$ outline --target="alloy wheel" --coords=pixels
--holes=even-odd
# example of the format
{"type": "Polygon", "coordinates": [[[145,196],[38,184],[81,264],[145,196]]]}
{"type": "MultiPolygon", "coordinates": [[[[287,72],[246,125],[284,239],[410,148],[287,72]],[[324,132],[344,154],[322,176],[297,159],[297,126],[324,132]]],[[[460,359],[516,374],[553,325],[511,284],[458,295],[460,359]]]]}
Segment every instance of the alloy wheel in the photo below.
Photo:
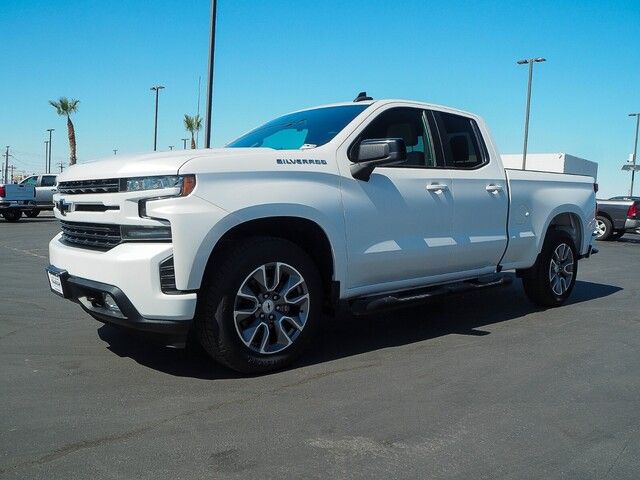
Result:
{"type": "Polygon", "coordinates": [[[274,262],[259,266],[247,276],[236,293],[233,313],[236,330],[242,343],[253,351],[262,354],[273,354],[283,351],[294,343],[304,329],[309,314],[310,298],[307,285],[303,277],[294,267],[282,262],[274,262]]]}
{"type": "Polygon", "coordinates": [[[550,262],[549,273],[549,280],[553,293],[559,296],[563,295],[570,287],[574,274],[574,255],[572,249],[565,243],[561,243],[555,249],[550,262]]]}

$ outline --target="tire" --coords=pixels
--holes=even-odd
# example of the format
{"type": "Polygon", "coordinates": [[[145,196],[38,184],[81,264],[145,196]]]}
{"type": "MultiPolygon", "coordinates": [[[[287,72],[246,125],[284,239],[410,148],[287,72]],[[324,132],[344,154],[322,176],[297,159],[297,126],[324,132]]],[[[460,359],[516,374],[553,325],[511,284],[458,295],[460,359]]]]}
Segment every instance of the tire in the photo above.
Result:
{"type": "Polygon", "coordinates": [[[543,247],[534,266],[523,276],[522,280],[525,293],[534,304],[544,307],[556,307],[562,305],[570,295],[574,287],[578,269],[578,255],[573,240],[568,233],[557,230],[551,230],[545,239],[543,247]],[[554,271],[556,264],[559,268],[554,271]],[[563,245],[568,251],[564,250],[563,245]]]}
{"type": "Polygon", "coordinates": [[[596,235],[596,240],[604,241],[608,241],[613,233],[613,227],[611,221],[607,217],[601,216],[596,216],[596,232],[598,232],[597,237],[596,235]]]}
{"type": "Polygon", "coordinates": [[[291,242],[279,238],[258,237],[238,242],[226,252],[221,261],[204,282],[198,297],[198,304],[194,324],[198,340],[207,353],[215,360],[238,372],[251,374],[268,372],[288,366],[301,354],[312,338],[321,320],[323,298],[323,286],[317,267],[307,253],[291,242]]]}
{"type": "Polygon", "coordinates": [[[39,215],[40,211],[39,209],[35,209],[33,210],[28,210],[24,212],[24,215],[29,218],[35,218],[39,215]]]}
{"type": "Polygon", "coordinates": [[[14,223],[19,221],[22,215],[22,211],[15,209],[10,209],[2,213],[3,218],[8,222],[14,223]]]}
{"type": "Polygon", "coordinates": [[[609,240],[614,241],[619,239],[627,232],[618,230],[619,231],[614,231],[609,238],[609,240]]]}

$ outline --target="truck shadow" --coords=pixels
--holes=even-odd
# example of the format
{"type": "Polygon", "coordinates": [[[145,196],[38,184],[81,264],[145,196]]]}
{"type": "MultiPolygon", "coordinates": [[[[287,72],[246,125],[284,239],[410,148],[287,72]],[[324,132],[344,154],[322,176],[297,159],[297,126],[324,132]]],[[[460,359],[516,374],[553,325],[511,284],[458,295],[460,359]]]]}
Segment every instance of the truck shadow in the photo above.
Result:
{"type": "MultiPolygon", "coordinates": [[[[433,299],[419,306],[359,317],[344,313],[332,318],[327,317],[314,342],[292,369],[317,364],[381,349],[416,343],[451,334],[482,336],[491,334],[481,327],[517,319],[538,311],[525,297],[519,281],[514,281],[510,286],[449,296],[433,299]]],[[[184,350],[169,349],[152,343],[147,339],[109,325],[103,325],[98,330],[99,337],[108,344],[108,349],[119,356],[131,358],[142,365],[171,375],[211,380],[245,377],[215,363],[195,344],[184,350]]],[[[623,288],[615,286],[578,280],[570,300],[562,309],[574,304],[594,300],[614,294],[623,288]]]]}

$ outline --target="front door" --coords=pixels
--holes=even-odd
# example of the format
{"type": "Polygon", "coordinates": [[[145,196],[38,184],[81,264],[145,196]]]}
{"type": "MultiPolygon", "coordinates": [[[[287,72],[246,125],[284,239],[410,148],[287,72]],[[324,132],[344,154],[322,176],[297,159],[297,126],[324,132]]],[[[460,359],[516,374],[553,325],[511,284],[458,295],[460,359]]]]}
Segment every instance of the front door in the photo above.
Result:
{"type": "Polygon", "coordinates": [[[452,236],[452,217],[453,209],[452,180],[443,167],[443,159],[440,151],[433,143],[435,125],[424,110],[411,107],[391,107],[381,112],[366,126],[342,155],[350,156],[362,139],[403,138],[407,147],[407,160],[403,164],[376,168],[368,181],[356,180],[347,173],[343,174],[342,191],[344,204],[349,264],[347,288],[368,291],[402,288],[413,281],[417,284],[424,282],[424,278],[448,273],[454,242],[452,236]]]}

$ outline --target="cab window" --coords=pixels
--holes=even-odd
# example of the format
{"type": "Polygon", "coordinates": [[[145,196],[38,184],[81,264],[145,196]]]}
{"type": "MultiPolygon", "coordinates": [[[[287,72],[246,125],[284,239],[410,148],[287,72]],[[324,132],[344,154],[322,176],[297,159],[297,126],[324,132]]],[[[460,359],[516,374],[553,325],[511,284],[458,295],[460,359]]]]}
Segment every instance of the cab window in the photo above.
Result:
{"type": "Polygon", "coordinates": [[[435,112],[437,120],[445,156],[445,161],[448,168],[459,169],[474,169],[488,162],[488,158],[484,145],[479,137],[478,128],[476,123],[473,119],[459,115],[452,114],[444,112],[435,112]]]}
{"type": "Polygon", "coordinates": [[[56,182],[56,176],[52,175],[44,175],[42,178],[41,186],[46,187],[50,187],[55,186],[56,182]]]}
{"type": "Polygon", "coordinates": [[[21,181],[19,184],[36,186],[37,184],[38,177],[36,176],[31,176],[21,181]]]}

